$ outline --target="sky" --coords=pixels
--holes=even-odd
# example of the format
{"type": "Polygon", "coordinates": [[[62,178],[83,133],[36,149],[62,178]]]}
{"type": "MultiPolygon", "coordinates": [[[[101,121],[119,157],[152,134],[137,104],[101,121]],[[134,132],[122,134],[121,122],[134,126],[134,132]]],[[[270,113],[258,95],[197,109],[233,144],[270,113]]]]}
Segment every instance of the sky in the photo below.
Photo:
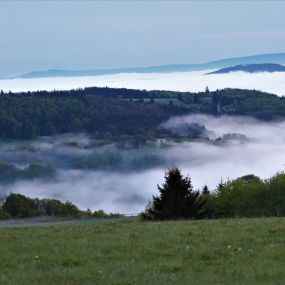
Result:
{"type": "Polygon", "coordinates": [[[0,64],[0,77],[16,75],[36,70],[57,69],[88,69],[129,67],[159,65],[177,63],[199,63],[224,58],[285,51],[285,21],[284,17],[285,1],[81,1],[37,1],[0,1],[0,29],[1,41],[0,64]]]}

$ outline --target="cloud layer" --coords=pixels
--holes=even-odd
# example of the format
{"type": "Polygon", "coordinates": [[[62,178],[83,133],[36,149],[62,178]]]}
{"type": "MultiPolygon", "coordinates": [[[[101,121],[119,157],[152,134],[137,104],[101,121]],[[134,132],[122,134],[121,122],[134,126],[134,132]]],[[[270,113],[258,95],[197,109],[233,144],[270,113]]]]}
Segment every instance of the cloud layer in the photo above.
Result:
{"type": "Polygon", "coordinates": [[[205,90],[206,85],[212,90],[227,88],[256,89],[281,96],[285,94],[285,72],[267,73],[269,72],[251,74],[243,72],[238,72],[226,74],[203,75],[206,73],[211,72],[211,70],[204,70],[206,71],[192,72],[157,73],[139,74],[124,74],[108,75],[89,77],[42,78],[30,79],[22,79],[0,80],[0,89],[6,91],[10,90],[16,92],[34,90],[39,90],[70,89],[94,86],[103,87],[120,87],[138,89],[156,90],[189,91],[195,92],[205,90]]]}

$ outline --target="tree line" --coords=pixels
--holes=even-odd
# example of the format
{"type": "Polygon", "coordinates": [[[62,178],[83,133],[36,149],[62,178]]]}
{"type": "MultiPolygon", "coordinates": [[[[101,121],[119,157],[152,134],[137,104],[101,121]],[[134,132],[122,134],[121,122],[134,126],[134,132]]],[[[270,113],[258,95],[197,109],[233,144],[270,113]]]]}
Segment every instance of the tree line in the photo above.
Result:
{"type": "Polygon", "coordinates": [[[265,120],[270,120],[285,117],[285,101],[282,97],[254,90],[227,89],[211,91],[207,89],[203,92],[194,93],[188,92],[158,91],[90,87],[88,88],[65,91],[43,91],[16,93],[1,91],[0,96],[0,138],[31,139],[40,136],[46,136],[56,134],[86,132],[95,136],[112,138],[124,135],[140,135],[144,137],[163,137],[166,131],[157,128],[161,123],[173,116],[194,113],[204,113],[216,115],[228,114],[250,116],[265,120]]]}
{"type": "MultiPolygon", "coordinates": [[[[285,216],[285,173],[278,173],[268,179],[263,180],[254,175],[246,175],[233,180],[219,183],[216,189],[212,191],[206,186],[199,190],[194,190],[190,176],[184,176],[178,166],[168,170],[165,174],[165,181],[162,185],[158,185],[159,195],[153,197],[140,217],[144,221],[167,220],[194,219],[211,219],[224,218],[247,217],[281,217],[285,216]]],[[[53,199],[33,199],[20,194],[12,194],[0,200],[0,219],[34,217],[38,216],[85,217],[117,217],[123,215],[117,214],[107,214],[102,210],[92,211],[88,209],[83,211],[70,202],[63,202],[53,199]]]]}
{"type": "Polygon", "coordinates": [[[85,132],[95,136],[105,137],[125,135],[141,135],[145,136],[150,135],[158,135],[157,126],[169,118],[173,115],[177,115],[186,114],[184,109],[174,106],[151,104],[118,100],[95,95],[82,97],[68,96],[62,97],[54,96],[52,91],[48,96],[24,95],[12,95],[10,94],[0,95],[0,138],[27,139],[32,139],[41,136],[46,136],[65,133],[74,133],[85,132]]]}
{"type": "Polygon", "coordinates": [[[33,199],[20,194],[11,193],[11,195],[5,196],[0,199],[0,220],[3,220],[13,218],[27,218],[44,216],[81,218],[93,217],[97,218],[108,217],[119,217],[120,215],[116,213],[112,213],[108,214],[102,210],[98,210],[93,212],[89,209],[85,210],[81,210],[75,205],[69,201],[63,202],[59,200],[55,199],[39,199],[37,198],[33,199]]]}
{"type": "Polygon", "coordinates": [[[143,220],[157,220],[200,219],[230,218],[239,217],[280,217],[285,216],[285,173],[278,173],[269,179],[263,180],[254,175],[248,175],[232,180],[225,182],[221,182],[214,191],[210,191],[207,186],[200,190],[193,190],[191,179],[187,176],[183,176],[181,170],[176,167],[167,171],[165,175],[165,181],[160,187],[158,184],[159,195],[153,197],[145,211],[141,216],[143,220]]]}

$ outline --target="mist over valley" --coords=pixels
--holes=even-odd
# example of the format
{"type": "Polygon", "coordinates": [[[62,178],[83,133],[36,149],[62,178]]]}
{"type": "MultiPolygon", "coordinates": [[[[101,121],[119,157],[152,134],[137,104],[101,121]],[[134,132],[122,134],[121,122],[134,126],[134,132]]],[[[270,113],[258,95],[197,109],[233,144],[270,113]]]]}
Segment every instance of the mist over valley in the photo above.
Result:
{"type": "Polygon", "coordinates": [[[25,79],[21,78],[9,79],[0,79],[0,88],[6,92],[10,91],[15,92],[46,90],[66,90],[96,86],[100,87],[123,88],[135,89],[158,90],[184,91],[191,92],[200,92],[204,90],[207,85],[211,91],[212,90],[227,88],[252,89],[260,90],[266,92],[276,94],[280,96],[284,95],[285,85],[285,72],[271,72],[249,73],[240,71],[232,73],[216,74],[207,74],[215,71],[217,69],[207,69],[200,71],[194,71],[161,73],[157,72],[153,73],[124,73],[95,76],[35,78],[25,79]]]}
{"type": "Polygon", "coordinates": [[[196,189],[201,189],[206,183],[211,190],[215,189],[219,182],[252,173],[264,178],[284,169],[284,158],[281,154],[285,151],[285,135],[283,131],[285,126],[285,121],[273,122],[264,122],[252,118],[227,116],[215,117],[207,115],[198,114],[192,115],[173,117],[159,126],[175,133],[182,131],[184,139],[155,139],[136,146],[128,141],[113,143],[103,143],[86,134],[67,134],[22,141],[23,140],[2,142],[0,148],[0,160],[21,169],[33,164],[52,167],[56,172],[49,175],[41,174],[37,177],[33,176],[29,177],[7,177],[7,167],[2,161],[0,178],[1,184],[0,188],[1,194],[21,193],[31,197],[47,197],[71,201],[83,209],[89,208],[93,210],[102,209],[108,212],[135,213],[142,211],[150,198],[157,193],[156,185],[162,182],[165,170],[174,165],[181,167],[186,175],[188,172],[196,189]],[[193,140],[193,126],[201,126],[201,131],[193,140]]]}
{"type": "Polygon", "coordinates": [[[0,284],[97,284],[167,284],[216,284],[220,285],[237,284],[283,284],[285,279],[284,239],[285,223],[285,24],[284,17],[285,1],[146,1],[33,1],[0,1],[1,52],[0,57],[0,284]]]}

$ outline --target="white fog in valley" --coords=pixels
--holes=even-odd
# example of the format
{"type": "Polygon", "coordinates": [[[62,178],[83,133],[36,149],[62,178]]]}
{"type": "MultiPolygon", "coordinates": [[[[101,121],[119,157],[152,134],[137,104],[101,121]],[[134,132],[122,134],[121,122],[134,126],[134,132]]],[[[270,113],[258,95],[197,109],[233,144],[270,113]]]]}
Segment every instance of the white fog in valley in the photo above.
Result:
{"type": "Polygon", "coordinates": [[[162,183],[165,170],[174,165],[180,167],[184,174],[188,174],[191,178],[195,189],[201,189],[206,183],[213,191],[221,180],[233,179],[246,174],[255,174],[263,178],[267,178],[284,169],[285,159],[285,121],[272,123],[259,121],[252,118],[223,116],[218,118],[205,115],[191,115],[180,117],[173,117],[161,126],[176,133],[183,132],[195,123],[205,127],[201,139],[190,141],[175,142],[168,140],[159,140],[155,142],[151,142],[139,147],[129,147],[116,144],[100,145],[90,137],[84,134],[76,135],[72,134],[50,137],[44,137],[34,141],[26,141],[2,142],[0,146],[0,160],[11,163],[20,169],[25,167],[32,162],[53,165],[56,169],[55,177],[30,180],[25,179],[7,183],[1,183],[0,190],[2,195],[12,192],[19,193],[32,197],[47,197],[71,201],[83,209],[89,208],[93,210],[102,209],[108,212],[137,213],[143,210],[153,195],[157,194],[156,185],[162,183]]]}
{"type": "Polygon", "coordinates": [[[135,89],[158,90],[187,91],[195,92],[204,91],[206,86],[211,90],[227,88],[254,89],[276,94],[280,96],[285,95],[285,72],[275,72],[271,73],[267,72],[256,73],[236,72],[225,74],[218,74],[204,75],[213,70],[203,70],[205,71],[185,72],[161,73],[126,73],[110,75],[106,75],[87,77],[66,77],[23,79],[19,78],[13,79],[4,79],[0,80],[0,89],[7,92],[10,90],[14,92],[44,90],[64,90],[88,87],[96,86],[101,87],[106,87],[104,86],[119,88],[121,87],[135,89]]]}

